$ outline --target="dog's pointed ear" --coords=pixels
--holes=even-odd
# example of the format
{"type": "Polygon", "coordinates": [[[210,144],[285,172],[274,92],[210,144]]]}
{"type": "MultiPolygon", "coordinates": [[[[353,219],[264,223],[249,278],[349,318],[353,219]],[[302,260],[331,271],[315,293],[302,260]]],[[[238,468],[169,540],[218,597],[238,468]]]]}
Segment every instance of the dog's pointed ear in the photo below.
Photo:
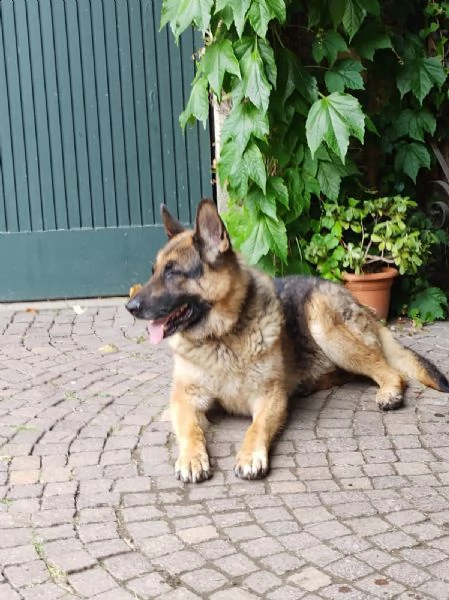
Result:
{"type": "Polygon", "coordinates": [[[177,219],[172,216],[165,205],[161,203],[160,211],[165,230],[168,237],[170,239],[182,232],[186,230],[181,223],[177,219]]]}
{"type": "Polygon", "coordinates": [[[197,207],[196,224],[194,239],[201,251],[205,260],[212,264],[224,253],[231,248],[231,243],[227,232],[223,222],[220,217],[216,206],[211,200],[203,199],[197,207]]]}

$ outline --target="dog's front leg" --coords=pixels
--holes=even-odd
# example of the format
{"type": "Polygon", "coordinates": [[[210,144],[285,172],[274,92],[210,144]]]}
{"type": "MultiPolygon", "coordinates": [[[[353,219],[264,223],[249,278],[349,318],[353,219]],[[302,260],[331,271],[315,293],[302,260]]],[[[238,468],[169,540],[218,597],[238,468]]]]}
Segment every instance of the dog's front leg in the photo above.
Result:
{"type": "Polygon", "coordinates": [[[234,469],[235,475],[244,479],[258,479],[264,477],[268,472],[268,457],[271,441],[283,424],[286,416],[287,408],[287,396],[283,390],[276,388],[271,390],[267,395],[256,400],[253,405],[253,422],[247,431],[241,448],[237,456],[234,469]]]}
{"type": "Polygon", "coordinates": [[[179,445],[179,454],[175,468],[176,478],[184,482],[200,482],[210,478],[211,473],[204,432],[202,426],[206,421],[204,411],[197,409],[194,404],[195,398],[180,384],[175,384],[172,394],[170,407],[173,426],[179,445]]]}

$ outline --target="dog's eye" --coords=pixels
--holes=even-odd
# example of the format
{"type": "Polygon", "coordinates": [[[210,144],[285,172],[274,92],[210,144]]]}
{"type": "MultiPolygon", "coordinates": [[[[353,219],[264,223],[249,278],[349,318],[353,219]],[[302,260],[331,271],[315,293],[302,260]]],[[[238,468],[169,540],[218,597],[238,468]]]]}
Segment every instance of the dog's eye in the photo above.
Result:
{"type": "Polygon", "coordinates": [[[152,275],[154,275],[155,269],[154,264],[152,264],[151,267],[151,271],[152,275]]]}
{"type": "Polygon", "coordinates": [[[164,270],[164,275],[167,277],[179,275],[182,275],[182,271],[181,271],[176,263],[170,261],[165,265],[164,270]]]}

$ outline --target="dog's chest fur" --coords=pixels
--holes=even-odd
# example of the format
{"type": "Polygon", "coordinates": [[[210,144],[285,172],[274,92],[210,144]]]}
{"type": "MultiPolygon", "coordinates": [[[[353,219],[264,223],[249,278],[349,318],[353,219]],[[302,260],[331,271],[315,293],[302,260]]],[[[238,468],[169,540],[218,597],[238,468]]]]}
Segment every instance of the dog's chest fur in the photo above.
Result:
{"type": "Polygon", "coordinates": [[[264,395],[264,387],[268,388],[270,380],[284,381],[281,339],[284,320],[281,306],[271,285],[266,282],[258,283],[245,307],[245,310],[235,328],[220,339],[208,338],[198,341],[193,341],[182,335],[174,336],[170,341],[175,358],[174,377],[191,389],[191,396],[197,398],[199,408],[206,409],[216,398],[229,412],[252,412],[252,402],[264,395]]]}

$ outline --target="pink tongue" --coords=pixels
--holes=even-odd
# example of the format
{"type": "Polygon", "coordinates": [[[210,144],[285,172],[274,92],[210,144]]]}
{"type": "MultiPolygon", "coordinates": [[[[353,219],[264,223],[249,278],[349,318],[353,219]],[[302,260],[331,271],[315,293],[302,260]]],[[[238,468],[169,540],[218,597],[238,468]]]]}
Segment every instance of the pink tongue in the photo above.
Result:
{"type": "Polygon", "coordinates": [[[158,324],[153,322],[149,322],[148,326],[148,330],[150,338],[150,342],[155,345],[160,343],[162,340],[164,336],[164,325],[162,324],[158,324]]]}

